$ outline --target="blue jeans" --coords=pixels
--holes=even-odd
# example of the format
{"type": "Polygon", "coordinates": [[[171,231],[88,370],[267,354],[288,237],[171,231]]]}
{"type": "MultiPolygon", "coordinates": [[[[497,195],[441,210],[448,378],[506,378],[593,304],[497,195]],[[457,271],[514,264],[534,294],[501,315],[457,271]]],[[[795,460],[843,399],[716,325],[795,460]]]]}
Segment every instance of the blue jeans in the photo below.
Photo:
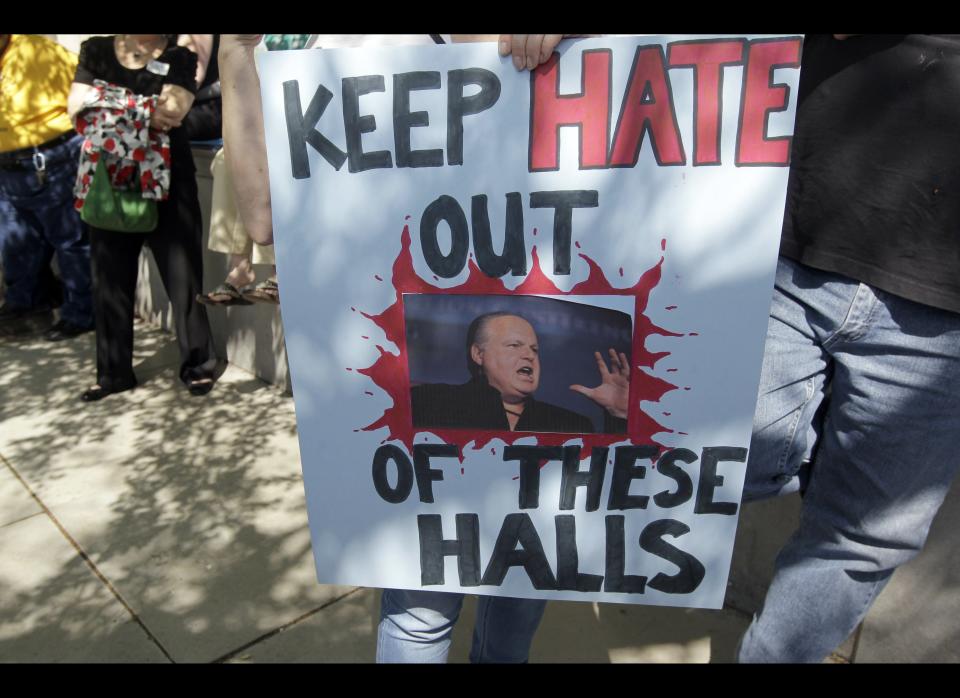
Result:
{"type": "Polygon", "coordinates": [[[88,327],[93,325],[90,249],[87,229],[73,205],[73,192],[82,137],[77,136],[69,141],[41,151],[46,159],[46,180],[40,183],[28,157],[23,161],[28,168],[0,169],[0,234],[5,281],[7,285],[5,302],[12,308],[28,309],[37,305],[38,285],[43,267],[49,263],[52,251],[56,253],[64,288],[64,301],[60,311],[63,320],[77,326],[88,327]]]}
{"type": "Polygon", "coordinates": [[[898,566],[913,558],[924,544],[931,523],[960,464],[955,444],[960,428],[960,315],[909,301],[836,274],[824,272],[781,258],[777,272],[744,495],[749,500],[802,489],[801,525],[777,557],[774,577],[762,608],[742,638],[738,659],[742,662],[814,662],[821,661],[850,635],[898,566]]]}
{"type": "MultiPolygon", "coordinates": [[[[446,663],[450,643],[450,636],[460,613],[464,595],[457,593],[384,589],[381,604],[381,618],[378,630],[376,659],[378,663],[446,663]]],[[[532,640],[544,612],[546,601],[503,597],[479,596],[470,660],[474,663],[522,663],[527,661],[532,640]]]]}

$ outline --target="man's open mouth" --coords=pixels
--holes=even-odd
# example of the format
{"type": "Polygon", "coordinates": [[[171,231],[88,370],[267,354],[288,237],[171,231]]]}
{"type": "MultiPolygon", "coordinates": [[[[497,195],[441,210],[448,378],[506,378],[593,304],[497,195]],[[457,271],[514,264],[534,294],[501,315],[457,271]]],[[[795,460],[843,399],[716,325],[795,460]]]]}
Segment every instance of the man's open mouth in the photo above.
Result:
{"type": "Polygon", "coordinates": [[[517,372],[524,376],[533,377],[533,369],[530,367],[524,366],[526,367],[519,368],[517,372]]]}

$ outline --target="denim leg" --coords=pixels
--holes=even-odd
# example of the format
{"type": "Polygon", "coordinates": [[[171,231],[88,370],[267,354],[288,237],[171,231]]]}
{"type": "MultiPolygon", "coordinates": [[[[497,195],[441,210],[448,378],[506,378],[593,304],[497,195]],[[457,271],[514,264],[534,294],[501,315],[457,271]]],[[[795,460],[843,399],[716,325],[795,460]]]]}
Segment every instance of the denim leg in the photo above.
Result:
{"type": "Polygon", "coordinates": [[[45,237],[50,245],[55,248],[64,288],[64,300],[59,312],[63,320],[79,327],[93,326],[92,276],[88,227],[81,219],[74,207],[73,189],[76,177],[82,137],[78,136],[68,142],[52,150],[48,158],[48,169],[46,198],[48,203],[41,214],[44,220],[45,237]]]}
{"type": "Polygon", "coordinates": [[[823,402],[825,386],[832,374],[832,363],[829,355],[820,344],[820,337],[835,331],[833,316],[856,292],[857,283],[838,281],[826,297],[809,302],[797,298],[797,276],[805,270],[782,259],[777,270],[774,295],[772,300],[743,496],[745,502],[796,492],[799,488],[799,474],[804,463],[809,460],[816,444],[819,428],[817,416],[823,402]]]}
{"type": "Polygon", "coordinates": [[[21,212],[8,197],[9,185],[15,185],[14,178],[21,175],[17,172],[5,172],[0,169],[0,260],[4,265],[5,303],[12,308],[27,309],[34,307],[38,300],[38,283],[42,269],[52,258],[52,250],[39,234],[38,223],[29,211],[21,212]]]}
{"type": "Polygon", "coordinates": [[[55,250],[64,287],[64,301],[60,310],[62,319],[77,326],[89,327],[93,322],[89,241],[86,227],[73,205],[73,188],[82,138],[78,136],[68,142],[44,151],[46,162],[46,177],[41,184],[35,171],[27,170],[0,170],[0,197],[5,198],[13,212],[12,220],[6,210],[2,212],[4,223],[4,258],[5,270],[11,290],[8,300],[12,305],[30,307],[35,304],[37,283],[44,266],[49,263],[51,249],[55,250]]]}
{"type": "MultiPolygon", "coordinates": [[[[381,620],[378,628],[377,663],[446,663],[449,651],[451,634],[461,611],[464,595],[457,593],[387,589],[382,593],[381,620]]],[[[522,663],[527,661],[532,640],[544,612],[546,601],[502,597],[480,596],[478,602],[477,615],[470,658],[471,663],[522,663]]]]}
{"type": "Polygon", "coordinates": [[[477,616],[470,659],[471,663],[524,663],[528,661],[531,644],[544,612],[546,604],[545,600],[522,599],[505,597],[481,596],[478,601],[477,616]]]}
{"type": "Polygon", "coordinates": [[[381,663],[446,663],[449,651],[451,633],[461,611],[464,595],[456,593],[392,589],[383,589],[381,605],[381,618],[378,628],[376,662],[381,663]]]}
{"type": "MultiPolygon", "coordinates": [[[[932,521],[960,464],[954,449],[960,405],[960,315],[910,302],[837,276],[782,262],[781,268],[794,267],[789,275],[778,273],[778,296],[795,298],[797,313],[805,317],[815,341],[828,356],[833,373],[831,402],[822,416],[822,433],[802,506],[800,526],[776,559],[775,575],[762,609],[742,639],[738,660],[745,662],[777,661],[820,662],[852,632],[897,567],[910,559],[922,548],[932,521]],[[834,326],[822,323],[822,310],[833,306],[834,326]]],[[[791,344],[768,342],[767,352],[779,357],[780,366],[790,367],[802,341],[791,344]]],[[[757,419],[758,427],[777,419],[761,391],[757,419]]],[[[772,465],[754,460],[752,453],[749,467],[770,474],[772,465]]]]}

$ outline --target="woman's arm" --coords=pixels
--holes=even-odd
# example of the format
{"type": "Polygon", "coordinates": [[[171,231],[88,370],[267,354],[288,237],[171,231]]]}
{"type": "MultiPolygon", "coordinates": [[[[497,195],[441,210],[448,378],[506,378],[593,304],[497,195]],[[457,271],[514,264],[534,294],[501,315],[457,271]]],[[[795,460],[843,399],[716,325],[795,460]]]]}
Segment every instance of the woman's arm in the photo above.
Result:
{"type": "Polygon", "coordinates": [[[86,97],[93,89],[92,85],[77,82],[73,82],[68,95],[67,106],[67,113],[72,123],[76,124],[76,116],[83,108],[86,97]]]}
{"type": "Polygon", "coordinates": [[[250,238],[259,244],[273,244],[272,216],[266,148],[259,81],[254,58],[254,49],[263,35],[222,35],[219,53],[223,111],[223,133],[226,165],[231,178],[241,220],[250,238]]]}
{"type": "Polygon", "coordinates": [[[169,54],[170,70],[166,76],[159,95],[158,105],[151,119],[150,127],[154,130],[167,131],[180,125],[193,104],[197,87],[195,79],[199,57],[192,51],[179,46],[169,54]]]}

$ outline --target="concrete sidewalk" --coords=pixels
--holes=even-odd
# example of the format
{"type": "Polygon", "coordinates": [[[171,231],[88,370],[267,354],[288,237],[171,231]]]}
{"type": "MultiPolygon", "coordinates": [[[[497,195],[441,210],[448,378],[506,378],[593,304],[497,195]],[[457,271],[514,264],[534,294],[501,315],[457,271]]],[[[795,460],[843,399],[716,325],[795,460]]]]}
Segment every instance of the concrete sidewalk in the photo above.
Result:
{"type": "MultiPolygon", "coordinates": [[[[135,365],[141,386],[92,405],[80,402],[79,395],[94,379],[94,334],[55,344],[33,336],[0,339],[0,656],[2,662],[372,662],[380,593],[371,589],[319,585],[315,578],[307,525],[292,398],[233,365],[227,367],[213,393],[193,398],[176,381],[177,349],[171,334],[137,325],[135,365]]],[[[771,520],[787,533],[798,512],[797,501],[749,506],[742,515],[727,599],[729,606],[717,611],[585,603],[550,603],[531,652],[533,662],[728,662],[769,579],[773,555],[785,536],[771,535],[771,520]]],[[[927,551],[898,575],[868,617],[862,637],[848,640],[831,661],[956,661],[956,559],[952,537],[958,508],[948,506],[938,519],[927,551]]],[[[467,661],[475,604],[471,598],[455,631],[451,661],[467,661]]]]}
{"type": "MultiPolygon", "coordinates": [[[[53,345],[36,336],[0,339],[0,552],[0,662],[368,662],[373,660],[379,595],[377,590],[319,585],[315,578],[307,526],[292,398],[235,367],[228,366],[212,394],[193,398],[176,382],[177,350],[171,335],[138,324],[135,361],[140,387],[89,405],[78,396],[93,380],[94,334],[53,345]]],[[[532,651],[532,661],[647,662],[729,661],[748,615],[734,610],[700,611],[584,603],[551,603],[532,651]]],[[[467,661],[475,603],[470,600],[455,634],[452,661],[467,661]]]]}

